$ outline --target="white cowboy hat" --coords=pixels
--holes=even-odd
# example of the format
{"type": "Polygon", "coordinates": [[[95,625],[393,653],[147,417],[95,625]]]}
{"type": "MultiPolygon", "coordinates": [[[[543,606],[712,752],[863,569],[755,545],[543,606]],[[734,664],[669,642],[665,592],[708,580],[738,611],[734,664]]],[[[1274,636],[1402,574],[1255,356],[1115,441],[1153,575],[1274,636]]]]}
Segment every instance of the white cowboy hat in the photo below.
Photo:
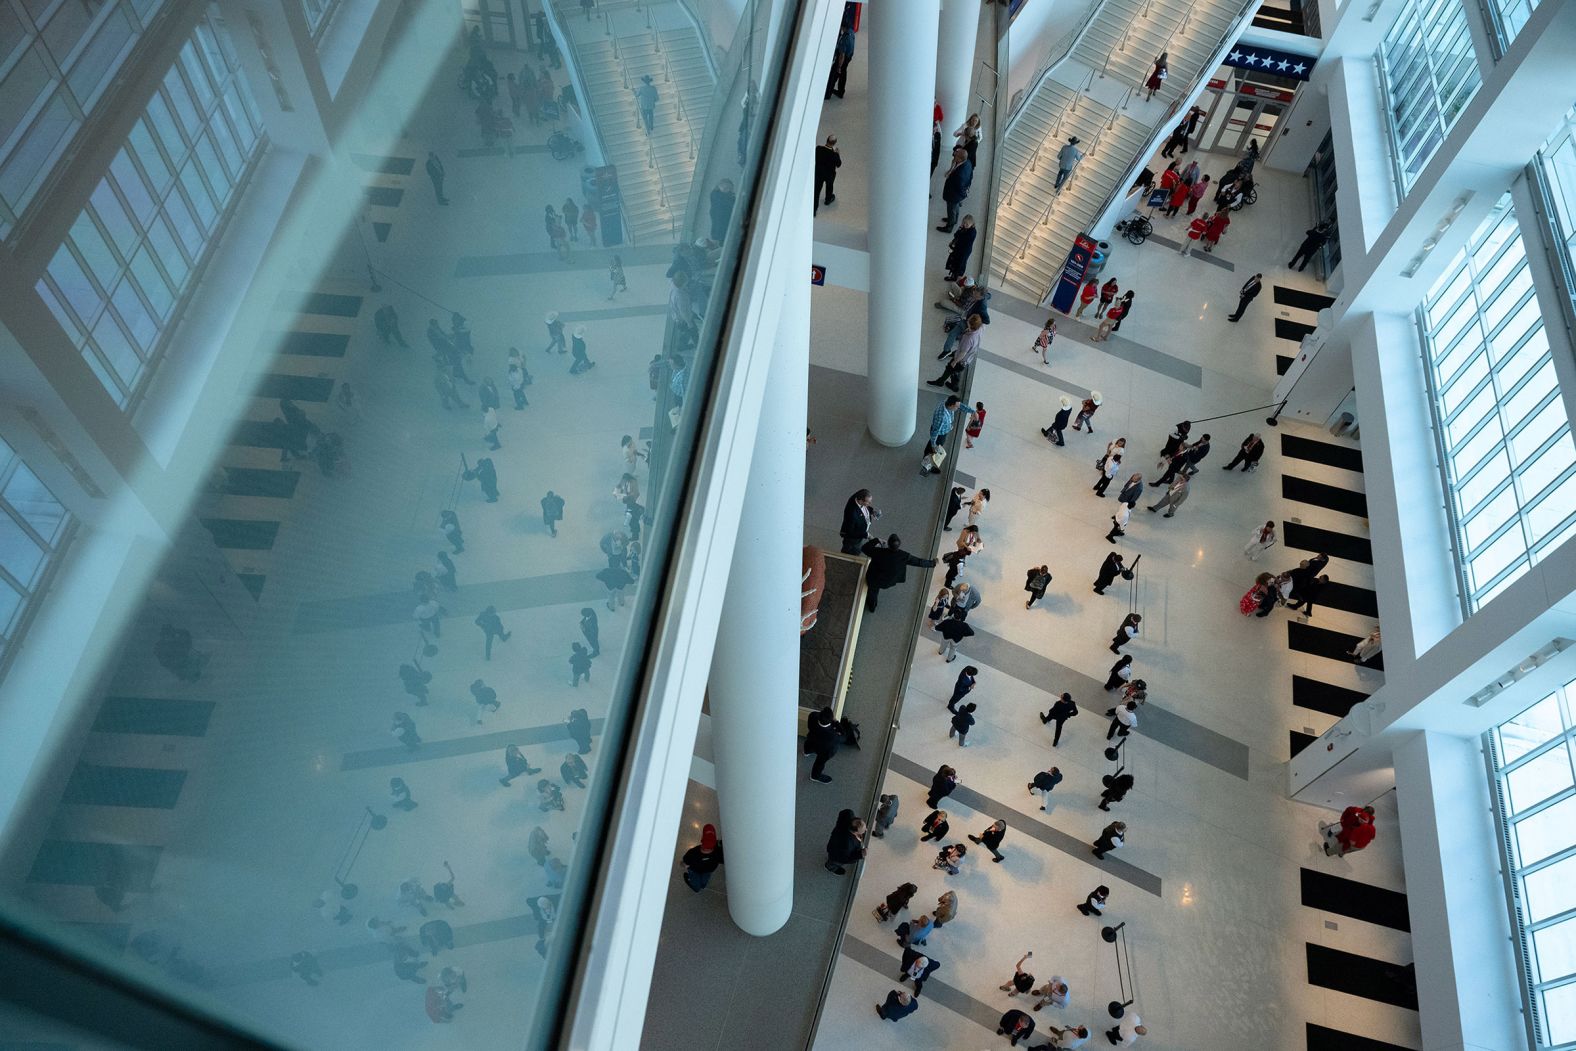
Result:
{"type": "Polygon", "coordinates": [[[1064,409],[1070,409],[1072,405],[1071,399],[1065,395],[1060,397],[1060,407],[1064,409]]]}
{"type": "Polygon", "coordinates": [[[577,338],[583,339],[586,332],[586,328],[583,324],[575,328],[573,334],[577,338]]]}
{"type": "Polygon", "coordinates": [[[557,321],[559,316],[558,312],[554,311],[548,311],[545,316],[545,322],[551,324],[557,321]]]}
{"type": "Polygon", "coordinates": [[[1103,402],[1102,394],[1096,390],[1092,390],[1090,394],[1090,399],[1098,408],[1103,402]]]}

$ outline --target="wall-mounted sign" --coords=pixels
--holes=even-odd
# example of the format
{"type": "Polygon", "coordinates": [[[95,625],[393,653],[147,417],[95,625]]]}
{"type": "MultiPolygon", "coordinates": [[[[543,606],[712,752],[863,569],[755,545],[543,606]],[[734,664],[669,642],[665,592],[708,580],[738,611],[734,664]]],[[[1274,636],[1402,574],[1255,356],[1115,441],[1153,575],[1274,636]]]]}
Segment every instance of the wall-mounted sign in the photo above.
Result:
{"type": "Polygon", "coordinates": [[[812,264],[811,269],[811,284],[817,286],[824,286],[826,278],[826,269],[824,266],[812,264]]]}
{"type": "Polygon", "coordinates": [[[1304,55],[1268,48],[1239,45],[1226,55],[1223,64],[1245,69],[1267,72],[1297,80],[1309,80],[1316,60],[1304,55]]]}

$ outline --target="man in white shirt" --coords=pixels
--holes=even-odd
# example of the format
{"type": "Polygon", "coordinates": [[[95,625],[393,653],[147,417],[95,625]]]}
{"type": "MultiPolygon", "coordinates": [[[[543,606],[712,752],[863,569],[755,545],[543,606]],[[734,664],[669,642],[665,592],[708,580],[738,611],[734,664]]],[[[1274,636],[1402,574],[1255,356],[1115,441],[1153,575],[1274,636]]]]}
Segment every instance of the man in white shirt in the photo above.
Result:
{"type": "Polygon", "coordinates": [[[1106,1035],[1110,1043],[1115,1046],[1130,1046],[1136,1044],[1140,1036],[1147,1035],[1147,1030],[1138,1014],[1129,1010],[1122,1018],[1119,1025],[1114,1027],[1107,1031],[1106,1035]]]}
{"type": "Polygon", "coordinates": [[[1090,1029],[1082,1024],[1059,1029],[1055,1027],[1048,1027],[1047,1031],[1052,1037],[1051,1043],[1045,1046],[1061,1049],[1072,1049],[1082,1047],[1090,1037],[1090,1029]]]}
{"type": "Polygon", "coordinates": [[[1034,995],[1040,997],[1033,1006],[1033,1010],[1038,1011],[1048,1005],[1060,1008],[1067,1008],[1070,998],[1070,988],[1065,978],[1058,976],[1052,976],[1045,985],[1034,991],[1034,995]]]}

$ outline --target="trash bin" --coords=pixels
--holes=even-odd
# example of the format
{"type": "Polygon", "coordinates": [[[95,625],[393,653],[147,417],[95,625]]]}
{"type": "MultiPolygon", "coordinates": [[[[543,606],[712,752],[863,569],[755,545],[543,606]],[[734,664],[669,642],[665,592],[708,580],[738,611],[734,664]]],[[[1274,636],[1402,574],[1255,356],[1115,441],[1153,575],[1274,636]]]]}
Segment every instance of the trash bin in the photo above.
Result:
{"type": "Polygon", "coordinates": [[[1086,277],[1099,277],[1108,259],[1111,247],[1109,242],[1101,240],[1097,242],[1092,254],[1089,266],[1086,272],[1086,277]]]}

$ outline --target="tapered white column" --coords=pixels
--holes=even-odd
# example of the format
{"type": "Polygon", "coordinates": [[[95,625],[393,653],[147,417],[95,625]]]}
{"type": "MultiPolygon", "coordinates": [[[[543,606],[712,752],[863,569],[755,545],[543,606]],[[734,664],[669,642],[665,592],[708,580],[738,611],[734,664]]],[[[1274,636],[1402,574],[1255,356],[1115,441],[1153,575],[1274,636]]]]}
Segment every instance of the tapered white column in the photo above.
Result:
{"type": "Polygon", "coordinates": [[[867,161],[870,178],[868,356],[869,387],[868,426],[873,436],[885,446],[905,446],[915,431],[928,226],[930,129],[935,87],[934,66],[928,57],[936,54],[940,0],[877,0],[864,8],[869,19],[871,154],[867,161]]]}
{"type": "Polygon", "coordinates": [[[950,147],[952,130],[961,125],[972,110],[971,86],[976,65],[976,38],[982,8],[977,0],[942,0],[937,54],[935,94],[944,111],[943,144],[950,147]]]}
{"type": "Polygon", "coordinates": [[[785,229],[802,232],[789,246],[799,278],[786,292],[762,405],[737,540],[712,663],[709,693],[715,772],[726,861],[724,873],[730,917],[746,933],[765,937],[782,927],[792,912],[797,768],[800,594],[803,533],[810,318],[811,179],[807,165],[793,200],[800,215],[785,223],[785,229]]]}

